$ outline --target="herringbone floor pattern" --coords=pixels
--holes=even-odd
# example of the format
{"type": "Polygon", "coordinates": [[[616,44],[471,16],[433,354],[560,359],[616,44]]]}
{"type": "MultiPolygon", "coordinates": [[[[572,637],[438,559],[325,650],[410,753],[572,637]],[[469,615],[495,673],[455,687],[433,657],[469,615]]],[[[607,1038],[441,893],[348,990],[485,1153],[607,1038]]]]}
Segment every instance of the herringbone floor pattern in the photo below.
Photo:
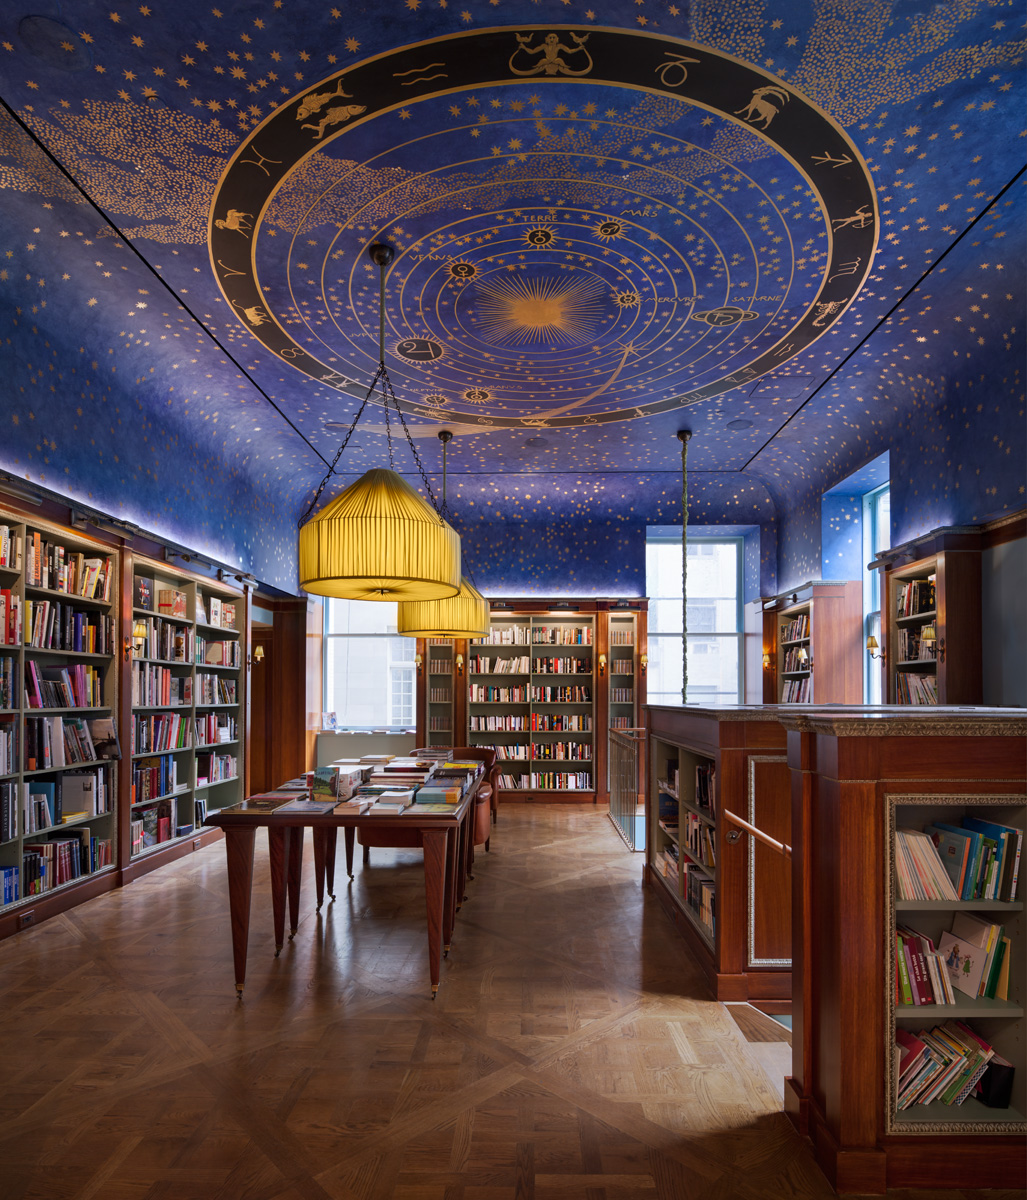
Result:
{"type": "MultiPolygon", "coordinates": [[[[376,850],[350,886],[337,877],[336,902],[315,916],[308,854],[303,916],[296,939],[273,959],[266,845],[259,838],[245,1001],[235,1001],[223,845],[217,844],[0,945],[0,1196],[5,1200],[589,1200],[767,1200],[829,1197],[832,1192],[781,1111],[772,1046],[750,1043],[724,1007],[710,1001],[664,914],[640,886],[641,857],[627,852],[605,816],[591,808],[505,806],[488,855],[479,854],[436,1002],[430,1001],[419,854],[376,850]]],[[[972,1195],[919,1192],[919,1199],[972,1195]]]]}

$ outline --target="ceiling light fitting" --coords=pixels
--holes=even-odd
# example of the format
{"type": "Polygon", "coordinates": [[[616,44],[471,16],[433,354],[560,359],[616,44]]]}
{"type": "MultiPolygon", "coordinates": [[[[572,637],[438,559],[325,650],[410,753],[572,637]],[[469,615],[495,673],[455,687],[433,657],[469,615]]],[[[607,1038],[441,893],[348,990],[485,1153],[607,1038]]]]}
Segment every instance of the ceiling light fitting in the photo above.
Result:
{"type": "Polygon", "coordinates": [[[442,515],[391,384],[384,360],[384,273],[394,257],[393,248],[377,242],[367,249],[370,257],[380,270],[379,301],[379,365],[367,394],[299,525],[299,583],[306,592],[331,597],[376,601],[431,601],[457,596],[461,585],[460,538],[442,515]],[[371,469],[309,519],[380,380],[385,415],[390,469],[371,469]],[[394,408],[421,476],[430,505],[395,471],[389,407],[394,408]]]}
{"type": "MultiPolygon", "coordinates": [[[[422,637],[475,638],[487,635],[490,629],[491,615],[489,603],[466,576],[461,575],[459,590],[455,596],[434,600],[410,600],[399,603],[397,610],[397,632],[404,636],[422,637]]],[[[453,436],[452,431],[442,430],[437,435],[442,447],[443,469],[442,501],[440,512],[443,519],[452,518],[447,499],[447,447],[453,436]]]]}

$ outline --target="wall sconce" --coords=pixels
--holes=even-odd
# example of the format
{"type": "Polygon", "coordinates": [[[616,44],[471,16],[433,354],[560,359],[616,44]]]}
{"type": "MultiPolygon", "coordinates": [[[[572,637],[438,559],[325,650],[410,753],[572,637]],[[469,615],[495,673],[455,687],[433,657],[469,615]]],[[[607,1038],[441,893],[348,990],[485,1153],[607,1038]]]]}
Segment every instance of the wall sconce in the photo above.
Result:
{"type": "Polygon", "coordinates": [[[598,660],[599,676],[602,677],[605,673],[607,661],[607,657],[605,653],[599,653],[598,660]]]}
{"type": "Polygon", "coordinates": [[[416,667],[416,671],[418,678],[423,674],[423,660],[421,654],[414,654],[414,662],[416,667]]]}
{"type": "Polygon", "coordinates": [[[645,675],[647,669],[648,663],[648,655],[643,653],[640,657],[640,665],[642,674],[645,675]]]}
{"type": "Polygon", "coordinates": [[[922,627],[921,634],[921,641],[928,643],[930,648],[934,652],[931,656],[937,658],[940,662],[944,662],[944,639],[938,640],[935,627],[933,624],[922,627]]]}
{"type": "Polygon", "coordinates": [[[771,664],[771,657],[769,652],[764,652],[762,656],[762,664],[764,669],[769,669],[771,664]]]}
{"type": "Polygon", "coordinates": [[[813,662],[805,647],[800,647],[797,652],[796,657],[800,665],[800,670],[808,671],[812,671],[813,667],[813,662]]]}
{"type": "Polygon", "coordinates": [[[141,650],[147,636],[148,630],[146,623],[140,619],[133,622],[131,638],[126,638],[124,651],[126,660],[132,657],[142,657],[141,650]]]}
{"type": "Polygon", "coordinates": [[[870,654],[870,658],[883,661],[885,653],[877,654],[873,652],[878,649],[878,643],[876,637],[871,634],[866,638],[866,649],[870,654]]]}
{"type": "Polygon", "coordinates": [[[464,657],[462,653],[457,653],[455,656],[455,662],[458,675],[462,675],[464,664],[464,657]]]}
{"type": "Polygon", "coordinates": [[[253,660],[257,663],[263,662],[264,656],[264,650],[263,646],[259,645],[253,649],[253,660]]]}

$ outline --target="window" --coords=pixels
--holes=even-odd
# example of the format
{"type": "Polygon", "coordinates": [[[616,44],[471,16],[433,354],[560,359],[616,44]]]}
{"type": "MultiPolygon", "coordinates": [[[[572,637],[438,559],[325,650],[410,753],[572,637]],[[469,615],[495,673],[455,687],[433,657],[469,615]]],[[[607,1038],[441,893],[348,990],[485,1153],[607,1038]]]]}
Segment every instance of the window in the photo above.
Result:
{"type": "MultiPolygon", "coordinates": [[[[881,551],[890,547],[890,484],[885,485],[865,494],[863,498],[863,560],[866,565],[881,551]]],[[[863,576],[864,644],[869,636],[875,637],[879,647],[883,645],[881,612],[882,602],[881,592],[882,570],[869,570],[864,564],[863,576]]],[[[867,704],[883,703],[881,661],[871,657],[871,651],[864,650],[864,697],[867,704]]]]}
{"type": "Polygon", "coordinates": [[[396,635],[397,617],[395,604],[331,599],[325,601],[323,709],[336,712],[336,728],[399,730],[413,728],[415,721],[415,667],[416,639],[396,635]]]}
{"type": "MultiPolygon", "coordinates": [[[[736,703],[741,701],[742,629],[742,539],[690,538],[688,544],[688,702],[693,703],[736,703]]],[[[646,580],[649,599],[648,652],[649,659],[647,696],[651,704],[679,705],[682,701],[682,566],[680,537],[649,536],[646,547],[646,580]]]]}

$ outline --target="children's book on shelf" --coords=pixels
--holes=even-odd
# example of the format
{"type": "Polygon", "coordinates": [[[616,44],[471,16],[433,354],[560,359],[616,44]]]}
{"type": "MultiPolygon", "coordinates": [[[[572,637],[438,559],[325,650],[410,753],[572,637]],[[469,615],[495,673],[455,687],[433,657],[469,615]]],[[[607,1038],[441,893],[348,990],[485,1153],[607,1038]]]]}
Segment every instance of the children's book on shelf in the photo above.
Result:
{"type": "Polygon", "coordinates": [[[144,577],[136,576],[134,582],[134,607],[148,611],[153,611],[154,605],[154,588],[153,581],[144,577]]]}
{"type": "Polygon", "coordinates": [[[942,934],[939,940],[938,947],[952,986],[966,995],[977,999],[986,961],[986,951],[968,939],[955,937],[952,933],[947,932],[942,934]]]}
{"type": "Polygon", "coordinates": [[[221,607],[221,619],[220,624],[223,629],[236,630],[236,603],[222,600],[221,607]]]}
{"type": "Polygon", "coordinates": [[[221,599],[211,595],[208,599],[208,623],[212,626],[221,626],[221,599]]]}
{"type": "Polygon", "coordinates": [[[179,618],[186,618],[187,593],[174,589],[161,589],[158,593],[158,611],[163,615],[179,618]]]}
{"type": "Polygon", "coordinates": [[[207,617],[204,599],[201,594],[197,591],[196,600],[196,615],[195,619],[198,624],[207,624],[207,617]]]}

